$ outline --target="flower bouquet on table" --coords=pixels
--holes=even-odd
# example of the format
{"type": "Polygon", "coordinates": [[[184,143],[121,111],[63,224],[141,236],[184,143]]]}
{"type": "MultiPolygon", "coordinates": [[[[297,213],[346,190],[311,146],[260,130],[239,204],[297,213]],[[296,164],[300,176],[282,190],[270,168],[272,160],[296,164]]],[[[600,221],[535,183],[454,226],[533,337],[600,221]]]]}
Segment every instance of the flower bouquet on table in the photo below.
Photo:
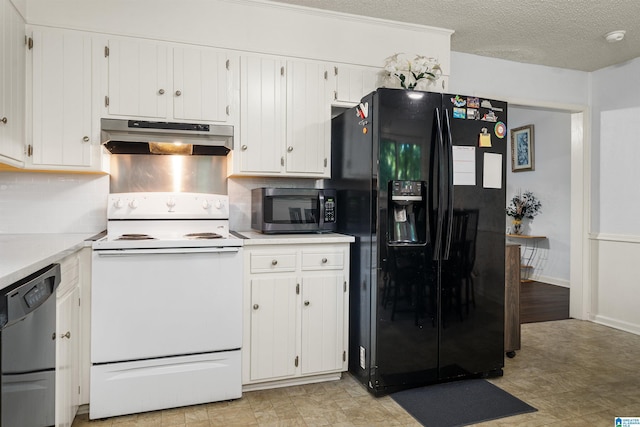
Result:
{"type": "Polygon", "coordinates": [[[412,89],[425,90],[440,78],[442,71],[437,59],[419,55],[410,60],[403,53],[399,53],[386,58],[384,69],[386,74],[385,85],[389,87],[400,87],[406,89],[412,89]]]}
{"type": "Polygon", "coordinates": [[[523,218],[533,219],[540,211],[542,205],[539,200],[535,197],[531,191],[525,191],[524,193],[520,192],[511,199],[510,203],[506,209],[506,215],[512,217],[513,229],[513,234],[522,234],[522,229],[521,227],[523,218]]]}

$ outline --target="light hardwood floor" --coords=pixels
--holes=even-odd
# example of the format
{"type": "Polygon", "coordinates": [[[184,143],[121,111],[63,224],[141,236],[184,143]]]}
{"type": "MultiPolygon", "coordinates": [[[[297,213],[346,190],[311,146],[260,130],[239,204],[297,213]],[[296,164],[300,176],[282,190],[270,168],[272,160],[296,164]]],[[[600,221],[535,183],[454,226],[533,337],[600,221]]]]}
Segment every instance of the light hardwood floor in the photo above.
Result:
{"type": "MultiPolygon", "coordinates": [[[[479,426],[613,426],[615,416],[640,417],[640,336],[624,332],[588,322],[571,320],[522,324],[522,348],[513,359],[505,358],[505,375],[490,381],[539,410],[535,412],[483,423],[479,426]]],[[[72,427],[103,426],[120,427],[185,426],[192,427],[215,426],[421,426],[389,397],[374,398],[347,373],[341,381],[262,391],[246,392],[243,399],[106,419],[89,422],[86,414],[77,416],[72,427]]]]}

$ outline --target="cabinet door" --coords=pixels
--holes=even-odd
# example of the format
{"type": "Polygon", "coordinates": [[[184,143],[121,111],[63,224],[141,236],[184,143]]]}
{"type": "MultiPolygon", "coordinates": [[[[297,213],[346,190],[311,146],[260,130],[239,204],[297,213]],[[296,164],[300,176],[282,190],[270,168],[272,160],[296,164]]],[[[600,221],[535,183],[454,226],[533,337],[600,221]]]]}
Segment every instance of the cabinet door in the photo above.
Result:
{"type": "Polygon", "coordinates": [[[278,174],[282,173],[284,162],[283,146],[285,135],[285,116],[286,86],[284,82],[284,62],[275,59],[259,57],[241,57],[241,115],[240,148],[234,151],[234,155],[240,156],[239,173],[257,173],[278,174]]]}
{"type": "Polygon", "coordinates": [[[286,151],[286,173],[329,176],[330,130],[331,109],[327,71],[324,64],[289,61],[287,65],[287,128],[286,151]]]}
{"type": "Polygon", "coordinates": [[[56,426],[61,427],[71,426],[77,411],[79,402],[79,322],[79,288],[75,286],[57,298],[56,343],[56,426]]]}
{"type": "Polygon", "coordinates": [[[33,145],[32,165],[49,165],[91,167],[92,120],[91,97],[91,63],[92,41],[88,35],[70,31],[45,30],[34,30],[32,36],[34,41],[33,54],[33,72],[32,85],[33,91],[32,141],[33,145]]]}
{"type": "Polygon", "coordinates": [[[168,79],[169,61],[169,49],[167,45],[145,41],[128,39],[113,39],[108,42],[108,114],[148,118],[167,119],[170,102],[172,97],[168,79]]]}
{"type": "Polygon", "coordinates": [[[328,275],[309,276],[303,277],[302,292],[302,334],[301,371],[303,375],[330,371],[341,370],[343,365],[343,355],[346,350],[343,343],[344,319],[344,280],[342,274],[326,274],[328,275]]]}
{"type": "Polygon", "coordinates": [[[10,163],[20,166],[24,158],[25,88],[25,23],[21,16],[9,0],[0,0],[0,149],[0,159],[6,159],[10,163]]]}
{"type": "Polygon", "coordinates": [[[174,118],[180,120],[190,120],[224,122],[228,121],[229,115],[228,60],[226,52],[209,49],[186,48],[173,48],[173,94],[174,118]]]}
{"type": "Polygon", "coordinates": [[[270,278],[251,278],[251,339],[250,348],[251,354],[250,377],[251,381],[265,379],[279,379],[296,375],[296,282],[295,277],[279,277],[270,278]]]}
{"type": "Polygon", "coordinates": [[[335,101],[353,104],[359,103],[363,96],[375,90],[379,85],[380,69],[371,67],[361,67],[341,65],[334,68],[336,87],[334,98],[335,101]]]}

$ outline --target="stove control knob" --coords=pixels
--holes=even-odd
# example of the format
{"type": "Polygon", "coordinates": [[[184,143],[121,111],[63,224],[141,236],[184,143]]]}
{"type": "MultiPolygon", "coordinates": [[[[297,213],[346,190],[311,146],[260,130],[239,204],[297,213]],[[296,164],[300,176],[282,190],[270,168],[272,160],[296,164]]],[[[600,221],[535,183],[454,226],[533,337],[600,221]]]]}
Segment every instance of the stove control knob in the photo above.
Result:
{"type": "Polygon", "coordinates": [[[137,199],[132,199],[128,204],[131,209],[136,209],[139,205],[139,201],[138,203],[137,199]]]}
{"type": "Polygon", "coordinates": [[[176,202],[174,198],[173,197],[169,197],[167,200],[166,205],[169,209],[171,211],[176,204],[176,202]]]}
{"type": "Polygon", "coordinates": [[[209,209],[211,207],[211,203],[207,200],[205,200],[207,199],[203,200],[202,204],[202,208],[205,209],[209,209]]]}
{"type": "Polygon", "coordinates": [[[118,199],[113,202],[113,206],[117,209],[123,208],[124,204],[122,200],[123,199],[118,199]]]}
{"type": "Polygon", "coordinates": [[[220,200],[219,199],[215,201],[215,208],[218,209],[218,210],[223,208],[224,207],[224,203],[220,200]]]}

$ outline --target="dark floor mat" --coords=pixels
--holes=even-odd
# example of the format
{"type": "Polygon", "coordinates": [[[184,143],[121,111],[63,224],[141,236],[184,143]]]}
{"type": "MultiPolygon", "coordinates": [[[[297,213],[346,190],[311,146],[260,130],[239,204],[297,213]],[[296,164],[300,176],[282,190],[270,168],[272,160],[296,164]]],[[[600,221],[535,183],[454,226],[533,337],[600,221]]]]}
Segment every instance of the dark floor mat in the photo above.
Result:
{"type": "Polygon", "coordinates": [[[487,381],[480,379],[472,379],[433,385],[401,391],[390,395],[394,400],[415,418],[426,427],[446,427],[463,426],[535,411],[536,409],[487,381]]]}

